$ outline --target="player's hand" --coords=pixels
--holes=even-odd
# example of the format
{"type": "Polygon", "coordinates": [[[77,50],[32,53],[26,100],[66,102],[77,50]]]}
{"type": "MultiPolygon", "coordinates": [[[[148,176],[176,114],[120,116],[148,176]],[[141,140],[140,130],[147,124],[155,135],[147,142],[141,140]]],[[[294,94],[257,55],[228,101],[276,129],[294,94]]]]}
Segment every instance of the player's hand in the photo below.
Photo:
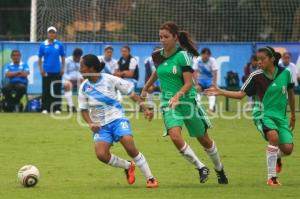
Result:
{"type": "Polygon", "coordinates": [[[169,107],[171,108],[175,108],[179,103],[179,97],[176,95],[170,99],[169,102],[169,107]]]}
{"type": "Polygon", "coordinates": [[[220,88],[219,88],[215,86],[211,86],[211,87],[205,90],[205,94],[208,96],[217,96],[221,94],[221,92],[220,88]]]}
{"type": "Polygon", "coordinates": [[[144,90],[143,89],[140,95],[141,98],[144,102],[147,96],[147,92],[144,90]]]}
{"type": "Polygon", "coordinates": [[[153,118],[153,114],[154,116],[153,112],[154,111],[152,111],[147,108],[147,109],[144,110],[144,116],[146,120],[151,121],[153,118]]]}
{"type": "Polygon", "coordinates": [[[43,70],[41,70],[40,73],[42,77],[46,77],[47,75],[47,73],[43,70]]]}
{"type": "Polygon", "coordinates": [[[90,128],[92,132],[97,133],[101,128],[100,124],[98,123],[89,123],[89,128],[90,128]]]}
{"type": "Polygon", "coordinates": [[[291,130],[292,132],[294,130],[296,118],[295,119],[295,115],[292,115],[290,119],[289,126],[289,127],[291,130]]]}

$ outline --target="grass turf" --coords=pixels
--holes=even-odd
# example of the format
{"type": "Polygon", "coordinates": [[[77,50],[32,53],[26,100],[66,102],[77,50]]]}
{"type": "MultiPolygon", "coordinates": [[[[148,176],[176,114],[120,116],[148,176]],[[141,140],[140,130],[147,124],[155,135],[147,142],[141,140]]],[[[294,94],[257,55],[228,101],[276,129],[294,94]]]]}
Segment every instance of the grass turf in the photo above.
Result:
{"type": "MultiPolygon", "coordinates": [[[[95,158],[91,133],[87,127],[82,127],[78,124],[76,115],[66,120],[52,119],[50,115],[32,114],[10,114],[0,113],[0,199],[24,199],[31,198],[48,199],[123,198],[204,198],[226,198],[230,199],[251,198],[300,198],[298,189],[300,185],[299,177],[300,160],[300,150],[297,146],[300,140],[299,133],[299,124],[294,137],[296,146],[292,157],[283,158],[283,172],[279,176],[283,186],[278,188],[271,188],[266,185],[265,141],[261,137],[250,120],[244,118],[232,120],[226,120],[218,118],[213,120],[214,128],[208,132],[216,142],[229,179],[229,185],[218,185],[211,161],[196,140],[189,138],[185,129],[183,134],[188,142],[204,163],[208,165],[211,170],[210,178],[206,184],[199,184],[197,171],[175,149],[168,137],[162,137],[163,129],[163,123],[160,118],[150,123],[144,120],[140,114],[140,119],[131,119],[136,144],[142,153],[143,152],[160,184],[159,189],[145,189],[145,179],[137,169],[137,179],[135,184],[131,186],[127,184],[122,170],[110,167],[101,163],[95,158]],[[37,166],[41,173],[40,181],[35,188],[24,188],[16,182],[17,169],[26,164],[32,164],[37,166]]],[[[120,144],[115,144],[111,152],[124,158],[129,159],[120,144]]],[[[225,116],[232,116],[236,113],[226,113],[225,116]]],[[[299,119],[299,112],[296,117],[299,119]]]]}

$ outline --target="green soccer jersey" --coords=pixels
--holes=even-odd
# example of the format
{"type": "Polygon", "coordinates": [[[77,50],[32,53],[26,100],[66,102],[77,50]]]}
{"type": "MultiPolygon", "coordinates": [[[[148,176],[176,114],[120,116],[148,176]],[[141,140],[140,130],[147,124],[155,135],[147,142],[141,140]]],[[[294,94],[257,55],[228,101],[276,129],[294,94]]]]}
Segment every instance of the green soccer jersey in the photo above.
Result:
{"type": "MultiPolygon", "coordinates": [[[[166,106],[168,102],[182,87],[184,85],[183,72],[189,71],[192,72],[192,62],[191,58],[187,52],[179,48],[178,48],[175,53],[168,57],[167,58],[163,56],[163,49],[156,52],[152,55],[154,63],[157,68],[156,72],[161,86],[161,100],[162,106],[166,106]]],[[[197,93],[194,84],[191,89],[183,96],[180,98],[180,102],[189,102],[195,99],[197,93]]]]}
{"type": "Polygon", "coordinates": [[[258,70],[252,73],[246,81],[244,85],[242,86],[241,90],[245,92],[249,96],[256,96],[257,102],[255,105],[253,114],[254,118],[263,116],[264,117],[268,117],[282,119],[286,117],[286,111],[288,100],[287,89],[293,88],[294,84],[292,78],[291,73],[288,69],[280,67],[276,67],[275,70],[274,77],[269,77],[265,74],[263,70],[258,70]]]}

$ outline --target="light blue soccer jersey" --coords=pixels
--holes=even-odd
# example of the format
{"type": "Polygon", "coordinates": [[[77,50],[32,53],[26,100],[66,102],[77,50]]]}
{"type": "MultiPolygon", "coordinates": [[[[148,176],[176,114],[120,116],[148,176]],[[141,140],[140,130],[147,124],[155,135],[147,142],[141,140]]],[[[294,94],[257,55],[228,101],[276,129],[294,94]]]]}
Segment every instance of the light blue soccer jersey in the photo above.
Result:
{"type": "Polygon", "coordinates": [[[64,73],[63,78],[67,80],[75,80],[82,79],[82,76],[79,70],[80,68],[80,62],[75,62],[73,58],[74,57],[68,57],[66,60],[65,72],[64,73]]]}
{"type": "Polygon", "coordinates": [[[122,94],[127,95],[133,92],[134,88],[133,84],[129,82],[118,77],[103,73],[100,74],[99,80],[95,83],[90,82],[87,78],[80,86],[78,100],[80,110],[89,110],[91,119],[95,122],[99,122],[101,126],[103,126],[121,118],[125,118],[124,110],[121,104],[117,99],[117,90],[119,90],[122,94]]]}
{"type": "Polygon", "coordinates": [[[212,79],[213,77],[213,72],[217,70],[218,70],[217,64],[216,63],[216,59],[212,57],[209,57],[209,60],[206,62],[203,61],[201,56],[200,56],[194,61],[193,68],[193,69],[199,73],[199,77],[198,82],[199,80],[208,79],[212,79]]]}
{"type": "Polygon", "coordinates": [[[105,63],[105,67],[101,72],[103,73],[114,74],[117,68],[118,68],[118,64],[116,60],[112,58],[110,60],[106,60],[103,54],[102,56],[98,56],[99,61],[100,61],[105,63]]]}

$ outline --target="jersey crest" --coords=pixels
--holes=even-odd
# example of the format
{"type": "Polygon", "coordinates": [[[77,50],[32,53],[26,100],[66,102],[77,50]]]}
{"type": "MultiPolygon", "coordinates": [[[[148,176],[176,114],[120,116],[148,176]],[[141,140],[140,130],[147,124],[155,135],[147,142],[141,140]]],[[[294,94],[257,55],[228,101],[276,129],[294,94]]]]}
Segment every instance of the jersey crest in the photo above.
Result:
{"type": "Polygon", "coordinates": [[[177,68],[174,64],[172,71],[174,75],[177,74],[177,68]]]}

